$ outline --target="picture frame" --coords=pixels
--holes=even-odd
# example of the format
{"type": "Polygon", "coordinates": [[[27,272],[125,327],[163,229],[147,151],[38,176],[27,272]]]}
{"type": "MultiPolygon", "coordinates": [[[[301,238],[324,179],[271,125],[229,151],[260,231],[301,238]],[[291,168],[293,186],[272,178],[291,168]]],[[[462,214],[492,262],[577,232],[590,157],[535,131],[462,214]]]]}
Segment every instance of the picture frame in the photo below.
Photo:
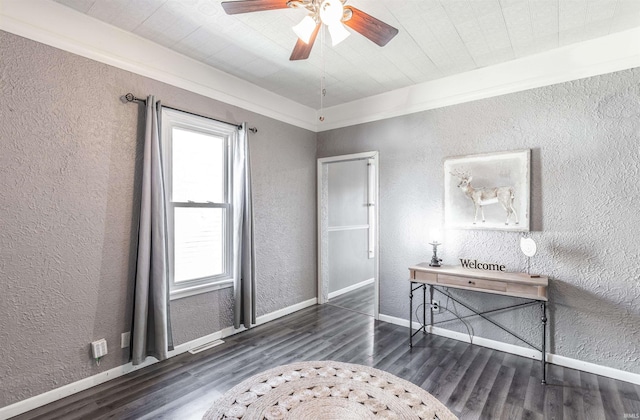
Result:
{"type": "Polygon", "coordinates": [[[444,162],[444,203],[445,227],[456,229],[472,229],[528,232],[530,228],[530,171],[531,149],[514,151],[462,156],[446,158],[444,162]]]}

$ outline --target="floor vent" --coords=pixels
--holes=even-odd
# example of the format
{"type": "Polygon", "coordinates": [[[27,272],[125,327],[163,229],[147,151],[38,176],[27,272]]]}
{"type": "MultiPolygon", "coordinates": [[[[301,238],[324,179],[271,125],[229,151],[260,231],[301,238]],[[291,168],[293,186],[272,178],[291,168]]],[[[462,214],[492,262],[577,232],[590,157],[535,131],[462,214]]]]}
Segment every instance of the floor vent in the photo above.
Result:
{"type": "Polygon", "coordinates": [[[203,351],[217,346],[224,343],[224,341],[222,340],[216,340],[211,342],[210,342],[194,348],[190,350],[189,349],[189,353],[194,354],[196,354],[203,351]]]}

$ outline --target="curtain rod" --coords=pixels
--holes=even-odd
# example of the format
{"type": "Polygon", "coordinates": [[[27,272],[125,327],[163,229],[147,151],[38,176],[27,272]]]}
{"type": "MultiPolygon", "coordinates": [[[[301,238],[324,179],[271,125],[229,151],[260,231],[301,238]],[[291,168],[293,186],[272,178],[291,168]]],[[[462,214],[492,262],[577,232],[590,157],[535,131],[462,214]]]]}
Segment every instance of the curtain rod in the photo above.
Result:
{"type": "MultiPolygon", "coordinates": [[[[162,105],[165,108],[177,111],[204,118],[223,123],[236,126],[240,129],[243,126],[236,123],[232,123],[225,121],[206,116],[168,106],[162,105]]],[[[136,98],[132,93],[128,93],[123,97],[129,102],[135,102],[146,103],[146,99],[136,98]]],[[[258,131],[256,127],[251,127],[247,130],[255,134],[258,131]]]]}

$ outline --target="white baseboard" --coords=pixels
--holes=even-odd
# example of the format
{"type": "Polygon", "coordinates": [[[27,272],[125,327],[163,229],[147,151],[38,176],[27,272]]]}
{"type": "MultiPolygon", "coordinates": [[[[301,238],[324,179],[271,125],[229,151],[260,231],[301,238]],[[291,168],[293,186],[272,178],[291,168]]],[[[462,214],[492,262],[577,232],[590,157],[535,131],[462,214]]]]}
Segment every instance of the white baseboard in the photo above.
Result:
{"type": "MultiPolygon", "coordinates": [[[[53,402],[82,391],[148,366],[159,362],[150,356],[142,364],[134,366],[132,363],[128,363],[46,392],[4,407],[0,408],[0,420],[5,420],[10,418],[53,402]]],[[[206,343],[230,336],[246,330],[243,326],[237,330],[232,326],[203,337],[178,345],[168,353],[169,359],[206,343]]],[[[256,325],[260,325],[316,304],[318,299],[314,298],[259,317],[258,316],[256,325]]]]}
{"type": "MultiPolygon", "coordinates": [[[[547,353],[546,360],[550,363],[565,367],[583,371],[594,374],[640,385],[640,374],[625,371],[613,368],[582,361],[563,356],[547,353]]],[[[537,360],[541,360],[541,352],[528,348],[475,336],[471,342],[468,334],[458,332],[436,327],[428,327],[427,330],[433,334],[469,343],[470,342],[485,347],[537,360]]],[[[406,327],[409,327],[409,321],[406,319],[380,314],[380,321],[382,321],[406,327]]],[[[420,322],[413,321],[413,328],[416,329],[420,328],[420,322]]]]}
{"type": "Polygon", "coordinates": [[[630,372],[604,366],[571,358],[553,354],[547,354],[547,362],[550,363],[569,368],[583,371],[615,379],[640,385],[640,374],[630,372]]]}
{"type": "Polygon", "coordinates": [[[352,291],[357,289],[374,283],[374,278],[371,278],[355,284],[333,292],[328,293],[328,299],[331,299],[341,295],[352,291]]]}
{"type": "Polygon", "coordinates": [[[18,402],[0,409],[0,420],[4,420],[10,418],[45,405],[74,394],[127,374],[158,362],[153,358],[147,358],[143,363],[135,366],[129,363],[117,367],[63,386],[18,402]]]}
{"type": "Polygon", "coordinates": [[[256,318],[256,325],[261,325],[265,323],[298,311],[317,304],[317,298],[313,298],[288,307],[260,316],[256,318]]]}

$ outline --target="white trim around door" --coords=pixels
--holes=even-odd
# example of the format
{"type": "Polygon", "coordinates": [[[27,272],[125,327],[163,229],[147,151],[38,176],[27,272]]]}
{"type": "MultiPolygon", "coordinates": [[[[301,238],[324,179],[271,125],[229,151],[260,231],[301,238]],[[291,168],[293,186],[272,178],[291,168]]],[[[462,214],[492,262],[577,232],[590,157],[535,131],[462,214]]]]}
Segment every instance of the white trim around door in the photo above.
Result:
{"type": "Polygon", "coordinates": [[[318,304],[324,304],[328,299],[328,293],[324,294],[327,280],[327,269],[328,235],[327,205],[326,198],[327,187],[326,178],[328,165],[333,163],[368,159],[369,163],[369,226],[374,228],[370,229],[369,246],[369,252],[370,258],[374,258],[374,318],[379,320],[379,208],[378,204],[379,194],[379,153],[374,151],[320,158],[317,161],[317,205],[318,257],[318,285],[317,290],[318,304]]]}

